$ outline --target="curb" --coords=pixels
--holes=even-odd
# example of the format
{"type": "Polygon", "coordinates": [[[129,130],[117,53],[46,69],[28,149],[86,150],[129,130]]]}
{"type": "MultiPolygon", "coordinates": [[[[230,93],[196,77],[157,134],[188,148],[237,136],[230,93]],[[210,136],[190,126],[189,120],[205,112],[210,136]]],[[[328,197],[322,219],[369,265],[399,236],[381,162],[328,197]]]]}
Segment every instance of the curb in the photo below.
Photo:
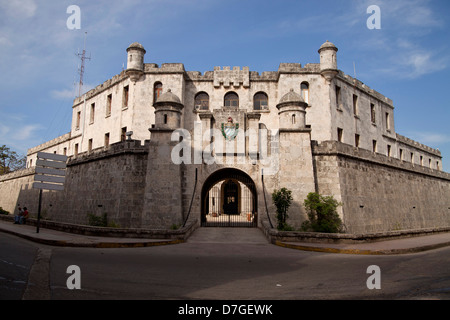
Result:
{"type": "Polygon", "coordinates": [[[320,252],[329,253],[350,254],[367,255],[392,255],[401,254],[416,253],[431,250],[438,249],[443,247],[450,246],[450,242],[448,242],[430,245],[418,247],[400,249],[380,250],[356,249],[345,249],[333,248],[321,247],[309,246],[286,243],[279,241],[275,241],[274,244],[281,247],[299,250],[306,251],[320,252]]]}

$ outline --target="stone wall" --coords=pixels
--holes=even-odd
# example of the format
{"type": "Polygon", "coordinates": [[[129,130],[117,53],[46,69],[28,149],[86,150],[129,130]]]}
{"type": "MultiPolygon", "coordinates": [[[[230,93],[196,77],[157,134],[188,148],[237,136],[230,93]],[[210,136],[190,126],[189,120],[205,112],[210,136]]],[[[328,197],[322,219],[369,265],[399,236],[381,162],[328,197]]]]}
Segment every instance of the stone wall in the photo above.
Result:
{"type": "MultiPolygon", "coordinates": [[[[123,228],[141,228],[143,200],[147,167],[148,145],[141,146],[140,141],[127,141],[122,143],[113,144],[107,149],[101,148],[89,153],[81,154],[77,157],[71,157],[67,164],[65,191],[43,191],[41,211],[42,217],[53,221],[86,225],[88,221],[88,215],[100,216],[107,214],[107,220],[123,228]]],[[[0,206],[12,213],[19,205],[28,207],[31,217],[37,217],[38,209],[39,191],[32,188],[34,167],[2,177],[0,181],[0,206]]]]}
{"type": "Polygon", "coordinates": [[[328,141],[317,145],[313,145],[318,191],[324,194],[333,195],[344,204],[341,209],[347,233],[360,233],[450,226],[450,175],[444,172],[417,165],[336,142],[328,141]]]}

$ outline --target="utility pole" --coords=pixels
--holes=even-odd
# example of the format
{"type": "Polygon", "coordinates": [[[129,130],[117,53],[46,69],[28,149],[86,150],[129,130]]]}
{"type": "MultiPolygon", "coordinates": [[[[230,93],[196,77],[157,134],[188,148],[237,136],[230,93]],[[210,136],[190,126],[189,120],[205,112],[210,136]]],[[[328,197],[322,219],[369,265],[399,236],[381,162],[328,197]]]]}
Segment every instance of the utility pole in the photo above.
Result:
{"type": "Polygon", "coordinates": [[[85,62],[86,58],[88,60],[92,59],[90,57],[86,57],[86,40],[87,32],[85,32],[84,44],[84,48],[82,52],[82,54],[78,53],[78,57],[80,57],[81,61],[81,66],[79,72],[80,76],[79,85],[79,90],[78,97],[80,97],[82,93],[83,86],[83,82],[85,66],[85,62]]]}

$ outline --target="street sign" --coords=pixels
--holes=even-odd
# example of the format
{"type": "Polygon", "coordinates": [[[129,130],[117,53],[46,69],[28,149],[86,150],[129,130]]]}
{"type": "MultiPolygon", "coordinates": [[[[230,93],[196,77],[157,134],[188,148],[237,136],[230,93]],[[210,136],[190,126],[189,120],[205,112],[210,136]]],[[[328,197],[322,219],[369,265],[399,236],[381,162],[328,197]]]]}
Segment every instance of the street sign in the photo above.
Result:
{"type": "Polygon", "coordinates": [[[37,157],[34,180],[33,187],[35,189],[40,189],[39,196],[38,218],[37,223],[37,233],[39,233],[40,220],[41,212],[42,194],[42,190],[51,190],[60,191],[64,190],[64,186],[66,171],[66,162],[68,158],[67,156],[48,153],[38,152],[37,157]]]}
{"type": "Polygon", "coordinates": [[[34,178],[33,188],[43,190],[57,190],[59,191],[64,190],[64,185],[66,172],[65,171],[66,166],[67,156],[48,153],[38,152],[37,157],[38,159],[36,163],[36,174],[34,178]]]}

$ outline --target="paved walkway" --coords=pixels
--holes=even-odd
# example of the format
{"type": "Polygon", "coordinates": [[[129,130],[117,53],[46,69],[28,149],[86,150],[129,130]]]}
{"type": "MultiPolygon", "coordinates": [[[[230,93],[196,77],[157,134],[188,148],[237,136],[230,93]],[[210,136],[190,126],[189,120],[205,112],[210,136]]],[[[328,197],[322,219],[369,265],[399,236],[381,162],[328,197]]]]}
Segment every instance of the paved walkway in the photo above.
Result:
{"type": "MultiPolygon", "coordinates": [[[[128,238],[120,238],[87,236],[57,231],[52,229],[40,228],[40,232],[36,234],[36,227],[28,225],[17,225],[7,221],[0,221],[0,231],[24,238],[28,240],[54,246],[109,248],[143,247],[183,243],[182,240],[128,238]]],[[[339,244],[295,242],[276,242],[275,245],[288,248],[310,251],[351,254],[368,254],[372,255],[413,253],[450,246],[450,233],[440,233],[432,235],[357,244],[339,244]]],[[[199,228],[193,232],[186,243],[243,243],[268,244],[269,242],[260,230],[256,228],[199,228]]]]}

